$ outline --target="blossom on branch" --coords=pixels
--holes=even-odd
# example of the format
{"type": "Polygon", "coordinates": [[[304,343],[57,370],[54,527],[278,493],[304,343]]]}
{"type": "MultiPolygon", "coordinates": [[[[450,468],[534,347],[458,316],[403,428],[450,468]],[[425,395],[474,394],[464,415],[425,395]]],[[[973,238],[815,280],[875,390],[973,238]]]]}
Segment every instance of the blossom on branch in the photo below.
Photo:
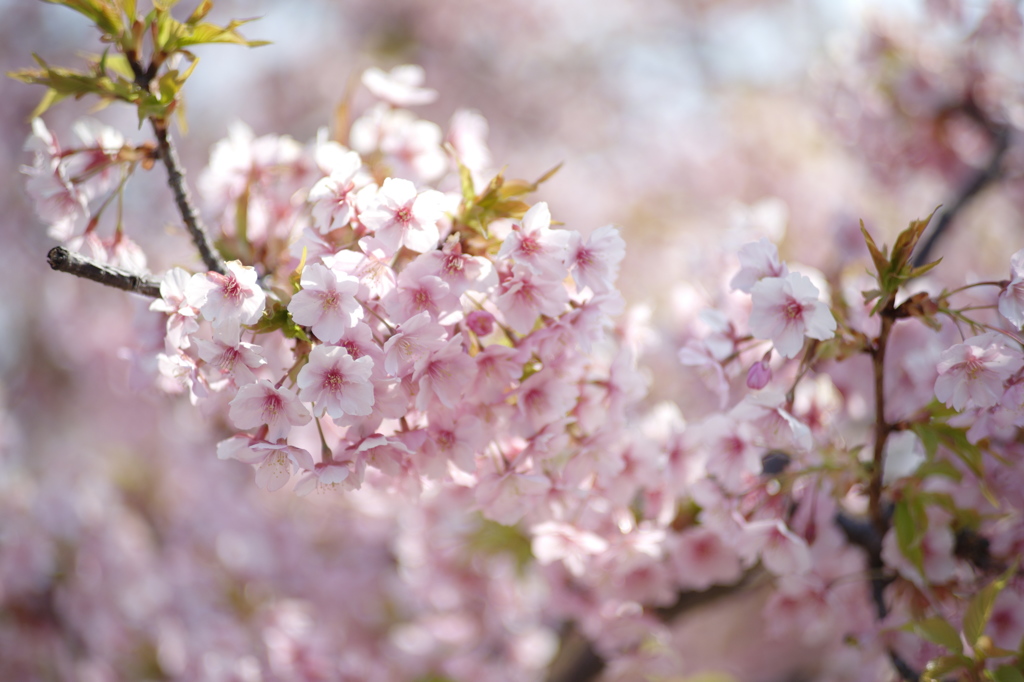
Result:
{"type": "Polygon", "coordinates": [[[966,339],[963,343],[955,345],[943,352],[937,367],[939,375],[935,382],[935,396],[948,406],[959,411],[968,407],[987,408],[996,405],[1004,393],[1004,382],[1024,366],[1024,359],[1019,351],[1011,350],[1000,335],[993,331],[966,339]]]}
{"type": "Polygon", "coordinates": [[[782,277],[766,277],[754,284],[751,290],[753,305],[749,321],[751,332],[756,338],[771,340],[781,355],[793,359],[802,350],[805,336],[816,340],[827,340],[834,336],[836,322],[827,305],[818,300],[819,291],[807,276],[797,273],[790,273],[782,277]]]}

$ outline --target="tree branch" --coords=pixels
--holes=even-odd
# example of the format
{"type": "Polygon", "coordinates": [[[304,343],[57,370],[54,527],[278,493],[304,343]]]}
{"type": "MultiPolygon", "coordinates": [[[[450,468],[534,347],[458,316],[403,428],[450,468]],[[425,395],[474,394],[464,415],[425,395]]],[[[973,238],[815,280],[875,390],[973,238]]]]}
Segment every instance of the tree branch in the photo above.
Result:
{"type": "Polygon", "coordinates": [[[50,267],[54,270],[64,272],[112,287],[153,298],[160,298],[160,282],[118,268],[102,264],[79,254],[68,251],[66,248],[58,246],[49,251],[47,257],[50,267]]]}
{"type": "Polygon", "coordinates": [[[195,246],[208,270],[222,274],[226,272],[224,263],[216,251],[193,203],[185,181],[184,173],[169,135],[167,123],[159,119],[150,118],[157,138],[159,154],[168,172],[170,186],[174,194],[176,203],[195,246]]]}

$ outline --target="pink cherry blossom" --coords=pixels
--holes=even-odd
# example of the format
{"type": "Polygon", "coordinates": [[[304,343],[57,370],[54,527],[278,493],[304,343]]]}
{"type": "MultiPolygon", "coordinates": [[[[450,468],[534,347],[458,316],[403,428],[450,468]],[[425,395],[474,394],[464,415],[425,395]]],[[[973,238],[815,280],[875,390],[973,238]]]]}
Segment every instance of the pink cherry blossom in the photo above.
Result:
{"type": "Polygon", "coordinates": [[[569,255],[568,250],[572,233],[566,230],[554,230],[550,228],[551,214],[546,202],[538,202],[527,211],[520,224],[514,225],[513,230],[504,240],[498,254],[499,259],[513,258],[517,264],[524,265],[543,277],[558,280],[564,279],[568,271],[567,259],[569,255]]]}
{"type": "Polygon", "coordinates": [[[474,359],[477,365],[477,371],[471,391],[476,400],[484,404],[492,403],[503,400],[506,394],[511,388],[514,382],[522,373],[522,357],[520,351],[510,347],[494,344],[489,346],[476,355],[474,359]]]}
{"type": "Polygon", "coordinates": [[[764,519],[740,523],[741,532],[737,547],[749,566],[758,556],[764,567],[777,576],[795,575],[807,572],[811,566],[811,557],[806,541],[794,533],[779,519],[764,519]]]}
{"type": "Polygon", "coordinates": [[[305,473],[301,475],[295,485],[294,492],[301,497],[315,491],[321,492],[337,490],[348,478],[351,472],[349,463],[318,462],[311,469],[307,469],[305,473]]]}
{"type": "Polygon", "coordinates": [[[234,436],[218,444],[217,453],[219,459],[235,459],[254,466],[256,470],[256,485],[270,492],[279,491],[290,479],[294,469],[312,469],[314,465],[311,455],[306,450],[283,443],[274,443],[242,436],[234,436]]]}
{"type": "Polygon", "coordinates": [[[463,348],[460,337],[450,339],[447,344],[437,351],[417,361],[412,380],[418,387],[416,402],[417,410],[427,411],[436,400],[449,409],[455,408],[459,400],[473,381],[476,370],[476,364],[463,348]]]}
{"type": "Polygon", "coordinates": [[[196,309],[187,303],[185,292],[190,276],[188,272],[180,268],[172,268],[165,273],[160,285],[161,298],[153,301],[150,306],[150,310],[168,313],[166,343],[169,350],[178,349],[185,349],[190,347],[189,335],[197,331],[199,327],[196,317],[198,313],[196,309]]]}
{"type": "Polygon", "coordinates": [[[533,435],[547,424],[563,417],[575,406],[579,393],[578,387],[558,375],[548,372],[539,372],[524,380],[516,393],[516,404],[522,420],[521,427],[525,436],[533,435]]]}
{"type": "Polygon", "coordinates": [[[266,294],[257,283],[257,273],[253,267],[243,265],[238,261],[226,262],[227,274],[223,275],[215,272],[202,273],[193,275],[185,289],[185,293],[188,304],[198,309],[204,318],[210,321],[216,327],[223,327],[228,330],[235,329],[240,325],[248,325],[256,323],[262,315],[265,307],[266,294]]]}
{"type": "Polygon", "coordinates": [[[512,525],[524,517],[531,509],[535,509],[542,498],[551,488],[550,478],[540,474],[514,471],[510,469],[504,472],[495,472],[482,476],[475,490],[476,500],[485,517],[505,525],[512,525]]]}
{"type": "Polygon", "coordinates": [[[243,386],[257,381],[253,371],[268,363],[260,346],[240,341],[240,339],[227,337],[216,333],[213,342],[202,339],[197,340],[198,353],[201,359],[211,366],[223,373],[231,375],[234,380],[236,386],[243,386]]]}
{"type": "Polygon", "coordinates": [[[368,357],[353,359],[344,347],[319,345],[310,352],[309,361],[300,371],[297,378],[300,400],[316,404],[313,410],[314,416],[321,416],[326,412],[331,418],[340,419],[344,414],[362,416],[370,414],[374,403],[374,391],[369,379],[373,369],[372,360],[368,357]]]}
{"type": "Polygon", "coordinates": [[[405,107],[428,104],[436,100],[438,94],[436,90],[422,87],[425,78],[424,69],[420,65],[407,64],[394,67],[390,72],[386,72],[376,67],[372,67],[363,72],[361,80],[363,84],[377,97],[396,106],[405,107]]]}
{"type": "Polygon", "coordinates": [[[394,376],[403,376],[410,371],[415,363],[426,357],[431,353],[439,350],[444,346],[447,334],[442,326],[432,319],[428,312],[422,312],[413,316],[398,326],[394,334],[385,342],[383,349],[385,356],[384,367],[388,374],[394,376]]]}
{"type": "Polygon", "coordinates": [[[120,179],[120,166],[116,163],[117,156],[126,142],[124,137],[118,130],[93,119],[81,119],[74,124],[73,129],[81,144],[81,150],[69,157],[67,167],[68,177],[77,184],[88,199],[99,197],[111,191],[120,179]]]}
{"type": "Polygon", "coordinates": [[[467,291],[487,292],[497,286],[498,278],[493,264],[485,258],[463,254],[460,242],[450,238],[445,244],[441,251],[433,250],[419,256],[405,267],[403,273],[413,277],[436,276],[442,279],[450,288],[453,295],[460,296],[467,291]]]}
{"type": "Polygon", "coordinates": [[[451,461],[455,466],[468,473],[474,472],[476,468],[475,459],[489,440],[485,423],[473,414],[438,413],[433,415],[427,431],[428,436],[423,449],[443,462],[451,461]]]}
{"type": "Polygon", "coordinates": [[[560,281],[543,277],[525,265],[516,264],[513,268],[511,275],[503,281],[496,303],[511,328],[522,335],[530,332],[541,314],[556,317],[564,312],[569,300],[568,292],[560,281]]]}
{"type": "Polygon", "coordinates": [[[474,173],[474,181],[483,180],[477,176],[491,167],[491,152],[486,143],[489,127],[487,121],[479,112],[466,109],[457,109],[453,115],[449,124],[446,140],[452,146],[460,162],[474,173]]]}
{"type": "Polygon", "coordinates": [[[674,575],[680,587],[684,589],[702,591],[716,584],[730,584],[738,580],[742,573],[742,565],[736,552],[727,545],[717,533],[710,529],[702,527],[691,527],[680,533],[671,545],[670,560],[674,570],[674,575]]]}
{"type": "Polygon", "coordinates": [[[785,278],[789,273],[788,269],[785,264],[780,263],[777,247],[765,237],[757,242],[747,244],[740,248],[738,255],[742,268],[733,278],[730,283],[732,289],[750,293],[755,285],[761,280],[767,278],[785,278]]]}
{"type": "Polygon", "coordinates": [[[596,230],[584,241],[578,233],[573,233],[566,259],[578,288],[588,286],[595,292],[604,292],[613,289],[621,262],[625,256],[625,242],[620,235],[618,229],[609,224],[596,230]]]}
{"type": "Polygon", "coordinates": [[[1008,284],[1000,293],[998,297],[998,310],[1003,316],[1019,329],[1024,325],[1024,250],[1020,250],[1011,256],[1010,262],[1011,266],[1011,278],[1008,284]]]}
{"type": "Polygon", "coordinates": [[[1024,362],[1019,351],[1011,350],[999,335],[994,332],[990,332],[966,339],[963,343],[955,345],[943,352],[937,367],[939,375],[935,382],[935,396],[952,409],[961,410],[967,407],[989,408],[995,405],[1004,393],[1004,382],[1024,366],[1024,362]]]}
{"type": "MultiPolygon", "coordinates": [[[[84,223],[88,217],[88,199],[69,179],[66,167],[59,159],[37,152],[33,166],[23,166],[20,171],[27,176],[26,188],[40,219],[48,224],[48,234],[53,238],[65,241],[71,238],[77,227],[84,223]]],[[[30,147],[34,144],[31,137],[26,146],[30,147]]],[[[45,130],[40,121],[40,127],[45,130]]]]}
{"type": "Polygon", "coordinates": [[[832,339],[836,328],[836,322],[827,306],[818,300],[819,292],[809,278],[799,273],[790,273],[782,277],[767,277],[754,284],[751,290],[753,304],[749,321],[751,332],[756,338],[771,340],[781,355],[793,359],[802,349],[805,337],[821,340],[832,339]]]}
{"type": "Polygon", "coordinates": [[[354,216],[355,210],[355,195],[357,175],[362,167],[362,161],[356,152],[344,152],[335,163],[330,175],[319,180],[310,190],[308,197],[310,203],[314,227],[323,234],[347,225],[354,216]]]}
{"type": "Polygon", "coordinates": [[[444,212],[445,200],[443,194],[435,190],[418,191],[412,181],[396,178],[387,178],[378,192],[372,205],[360,214],[360,220],[384,246],[391,254],[403,246],[417,252],[422,253],[436,248],[439,240],[438,223],[444,212]]]}
{"type": "Polygon", "coordinates": [[[383,302],[390,318],[400,323],[421,312],[426,312],[441,325],[448,325],[456,323],[462,319],[463,313],[458,297],[452,294],[449,286],[441,278],[434,276],[419,276],[414,273],[410,274],[408,270],[403,270],[398,279],[397,287],[383,302]]]}
{"type": "Polygon", "coordinates": [[[396,287],[397,276],[391,265],[391,255],[383,246],[380,241],[372,237],[365,237],[359,241],[362,252],[351,250],[343,250],[335,254],[323,258],[323,263],[336,273],[340,279],[347,277],[356,278],[369,296],[383,298],[396,287]]]}
{"type": "Polygon", "coordinates": [[[287,436],[292,427],[304,425],[311,420],[310,414],[294,394],[287,389],[275,387],[269,380],[265,379],[242,387],[230,404],[228,415],[234,425],[243,430],[255,429],[265,425],[269,428],[265,440],[276,441],[287,436]]]}
{"type": "Polygon", "coordinates": [[[531,527],[532,539],[532,551],[538,562],[545,566],[560,560],[573,576],[582,577],[593,558],[607,551],[609,547],[608,541],[595,533],[580,529],[568,523],[553,521],[548,521],[531,527]]]}
{"type": "Polygon", "coordinates": [[[331,270],[321,264],[310,264],[303,269],[301,280],[302,289],[295,294],[288,305],[288,309],[296,323],[311,327],[317,338],[328,343],[336,343],[347,329],[354,327],[363,317],[363,308],[355,297],[359,290],[359,283],[355,279],[346,277],[340,278],[331,270]]]}

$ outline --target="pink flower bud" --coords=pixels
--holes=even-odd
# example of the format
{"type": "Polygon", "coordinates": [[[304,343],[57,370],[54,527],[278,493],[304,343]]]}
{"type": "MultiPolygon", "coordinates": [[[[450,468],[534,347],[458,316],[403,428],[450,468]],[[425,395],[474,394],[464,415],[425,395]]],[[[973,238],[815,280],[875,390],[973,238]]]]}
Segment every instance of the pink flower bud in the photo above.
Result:
{"type": "Polygon", "coordinates": [[[749,369],[746,381],[748,388],[755,390],[759,390],[765,387],[770,381],[772,377],[772,372],[770,366],[766,361],[762,360],[755,363],[749,369]]]}
{"type": "Polygon", "coordinates": [[[469,313],[466,318],[466,325],[476,335],[481,337],[489,335],[493,331],[494,319],[490,313],[477,310],[469,313]]]}

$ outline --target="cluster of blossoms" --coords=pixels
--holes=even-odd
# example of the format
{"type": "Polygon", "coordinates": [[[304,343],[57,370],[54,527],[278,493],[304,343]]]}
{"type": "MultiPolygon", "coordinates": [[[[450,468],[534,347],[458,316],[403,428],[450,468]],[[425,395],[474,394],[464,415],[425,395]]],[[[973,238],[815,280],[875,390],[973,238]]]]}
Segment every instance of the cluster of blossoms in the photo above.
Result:
{"type": "MultiPolygon", "coordinates": [[[[390,526],[406,584],[442,586],[450,620],[438,629],[440,606],[421,589],[400,592],[408,619],[379,637],[402,651],[422,654],[392,677],[407,680],[430,667],[456,679],[514,679],[538,675],[551,656],[552,625],[572,619],[620,680],[678,671],[687,645],[674,620],[691,596],[717,586],[745,586],[759,594],[768,639],[814,649],[819,659],[806,670],[821,679],[876,680],[927,667],[1009,674],[1024,634],[1022,583],[1012,575],[1024,542],[1019,430],[1024,423],[1021,339],[1024,251],[1013,257],[1011,280],[995,283],[999,297],[981,303],[1003,317],[983,320],[950,303],[962,290],[908,294],[902,285],[929,270],[906,268],[924,225],[901,234],[890,258],[867,237],[876,283],[845,273],[824,274],[784,263],[768,239],[743,246],[727,287],[678,355],[706,381],[707,409],[689,420],[672,404],[645,405],[636,328],[613,326],[623,302],[614,286],[625,244],[612,226],[584,235],[554,226],[547,204],[521,201],[536,186],[489,172],[482,118],[470,112],[457,113],[447,135],[406,108],[434,100],[416,66],[368,72],[362,82],[381,102],[345,131],[304,146],[284,136],[256,137],[240,125],[217,147],[200,183],[205,209],[218,218],[224,272],[169,269],[150,309],[164,314],[137,368],[229,425],[216,453],[251,465],[262,489],[390,495],[414,509],[390,526]],[[525,545],[523,566],[506,559],[471,566],[461,549],[437,553],[433,548],[471,544],[460,523],[478,510],[510,545],[525,545]],[[500,624],[478,622],[474,590],[505,604],[500,624]],[[954,342],[955,324],[972,330],[954,342]]],[[[74,170],[41,122],[27,146],[36,154],[29,181],[53,235],[77,247],[79,218],[111,184],[86,192],[84,181],[102,174],[74,170]]],[[[356,675],[357,664],[331,653],[302,614],[282,612],[265,639],[275,674],[356,675]]],[[[136,162],[141,152],[95,132],[88,150],[110,167],[136,162]]],[[[364,648],[369,658],[396,651],[375,643],[364,648]]]]}
{"type": "MultiPolygon", "coordinates": [[[[158,365],[162,377],[180,380],[196,402],[217,397],[228,403],[228,420],[240,433],[220,444],[219,455],[254,464],[259,484],[275,491],[299,471],[298,493],[324,487],[360,488],[368,466],[402,489],[419,490],[423,480],[457,480],[474,488],[487,517],[512,524],[552,488],[572,459],[564,455],[572,443],[616,441],[622,419],[590,424],[573,415],[589,405],[602,410],[635,394],[638,380],[625,354],[611,369],[600,353],[591,358],[577,353],[599,341],[621,303],[613,284],[625,247],[614,227],[600,228],[587,239],[575,231],[553,228],[547,204],[540,202],[516,217],[500,217],[473,229],[458,221],[475,197],[419,186],[411,179],[390,175],[378,184],[373,177],[391,168],[389,151],[408,161],[413,155],[385,145],[388,134],[408,138],[427,125],[406,110],[376,110],[353,126],[362,130],[379,123],[376,167],[365,165],[359,153],[322,139],[307,152],[321,172],[299,203],[293,194],[282,206],[274,201],[300,172],[302,154],[287,154],[288,140],[256,140],[238,159],[219,147],[207,175],[225,174],[206,185],[229,194],[209,201],[236,202],[234,191],[277,219],[234,238],[251,253],[269,254],[257,268],[229,261],[225,274],[168,271],[152,309],[167,313],[167,332],[158,365]],[[257,158],[275,159],[261,171],[257,158]],[[290,349],[279,329],[296,340],[290,349]],[[240,189],[231,180],[249,178],[240,189]]],[[[367,76],[375,88],[398,85],[367,76]]],[[[442,153],[439,134],[433,138],[436,153],[442,153]]]]}

